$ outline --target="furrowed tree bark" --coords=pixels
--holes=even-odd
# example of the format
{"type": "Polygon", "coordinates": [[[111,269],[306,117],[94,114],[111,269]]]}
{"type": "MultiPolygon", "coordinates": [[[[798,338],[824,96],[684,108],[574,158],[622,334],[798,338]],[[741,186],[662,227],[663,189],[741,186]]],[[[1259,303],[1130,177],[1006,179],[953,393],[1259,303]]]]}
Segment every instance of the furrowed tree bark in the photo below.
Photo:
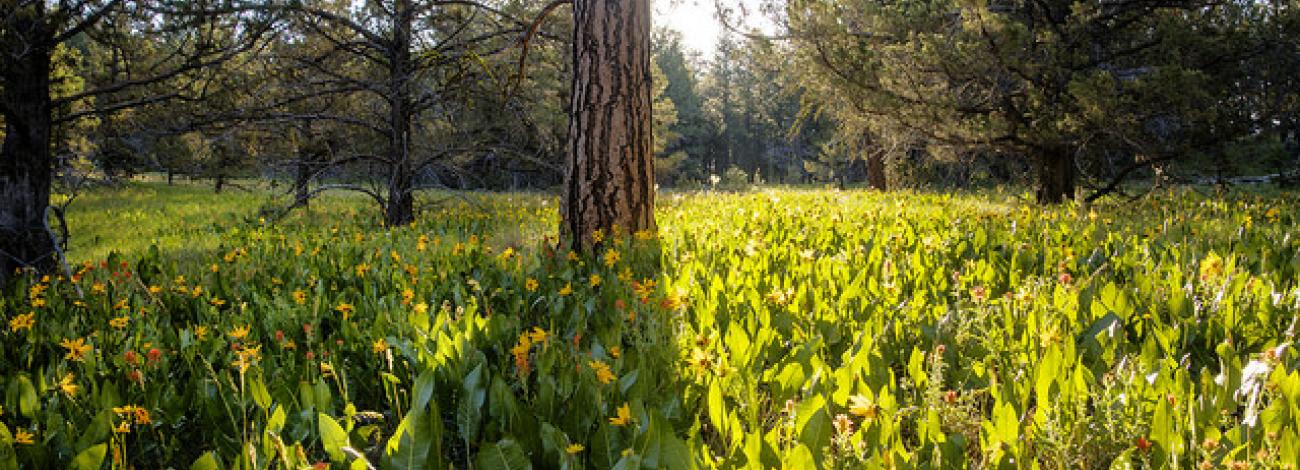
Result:
{"type": "Polygon", "coordinates": [[[411,55],[412,28],[414,13],[408,0],[397,0],[395,7],[395,29],[389,58],[391,95],[389,124],[390,128],[389,156],[391,163],[387,202],[385,209],[385,224],[391,227],[408,225],[414,222],[413,171],[410,153],[411,121],[411,74],[414,70],[411,55]]]}
{"type": "Polygon", "coordinates": [[[657,229],[654,217],[654,182],[651,121],[650,16],[649,0],[574,0],[573,62],[574,75],[571,98],[568,154],[564,176],[564,192],[561,203],[561,241],[577,251],[589,251],[597,245],[591,234],[599,230],[606,234],[622,231],[626,234],[657,229]]]}
{"type": "Polygon", "coordinates": [[[1073,198],[1077,180],[1074,158],[1068,147],[1062,146],[1055,146],[1048,149],[1036,158],[1037,176],[1036,200],[1039,204],[1057,204],[1073,198]]]}
{"type": "MultiPolygon", "coordinates": [[[[4,61],[0,68],[0,91],[0,109],[4,110],[5,134],[0,151],[0,283],[12,275],[17,268],[31,267],[44,272],[54,272],[59,262],[51,234],[45,223],[52,179],[51,134],[52,125],[49,74],[53,49],[53,32],[43,23],[44,12],[17,12],[0,34],[0,53],[4,61]]],[[[44,2],[36,2],[27,9],[38,10],[44,8],[44,2]]]]}

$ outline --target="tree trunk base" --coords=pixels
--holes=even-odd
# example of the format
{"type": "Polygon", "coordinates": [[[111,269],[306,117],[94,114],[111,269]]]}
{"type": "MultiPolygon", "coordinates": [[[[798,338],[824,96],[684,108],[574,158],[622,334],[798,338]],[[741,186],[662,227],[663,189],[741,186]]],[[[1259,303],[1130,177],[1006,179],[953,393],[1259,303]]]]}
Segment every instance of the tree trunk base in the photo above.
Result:
{"type": "Polygon", "coordinates": [[[1062,148],[1050,152],[1039,157],[1036,162],[1038,177],[1037,181],[1036,198],[1039,204],[1058,204],[1074,198],[1077,178],[1073,155],[1066,149],[1062,148]]]}
{"type": "Polygon", "coordinates": [[[15,230],[8,227],[0,228],[0,283],[24,269],[29,268],[42,273],[52,273],[57,270],[59,262],[51,233],[42,225],[35,227],[31,227],[15,230]]]}

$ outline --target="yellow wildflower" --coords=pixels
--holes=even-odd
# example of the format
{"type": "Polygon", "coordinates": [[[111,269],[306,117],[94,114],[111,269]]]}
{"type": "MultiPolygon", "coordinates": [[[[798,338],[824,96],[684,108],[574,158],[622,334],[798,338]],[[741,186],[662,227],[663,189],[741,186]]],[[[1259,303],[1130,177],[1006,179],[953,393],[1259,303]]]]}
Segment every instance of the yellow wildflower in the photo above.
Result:
{"type": "Polygon", "coordinates": [[[1223,274],[1225,262],[1222,257],[1211,250],[1201,262],[1199,272],[1201,281],[1208,281],[1216,278],[1223,274]]]}
{"type": "Polygon", "coordinates": [[[528,334],[530,339],[532,343],[542,343],[546,341],[549,335],[549,333],[539,327],[535,326],[528,334]]]}
{"type": "Polygon", "coordinates": [[[208,332],[208,328],[203,325],[199,325],[194,328],[194,334],[197,339],[201,340],[205,338],[208,332]]]}
{"type": "Polygon", "coordinates": [[[34,435],[22,429],[18,429],[14,437],[16,443],[24,445],[30,445],[34,443],[34,435]]]}
{"type": "Polygon", "coordinates": [[[598,380],[603,384],[608,384],[614,381],[617,377],[610,369],[608,365],[601,361],[590,361],[589,365],[595,373],[598,380]]]}
{"type": "Polygon", "coordinates": [[[1269,210],[1265,212],[1265,217],[1272,223],[1277,223],[1280,218],[1280,212],[1278,208],[1274,207],[1269,209],[1269,210]]]}
{"type": "Polygon", "coordinates": [[[618,346],[611,346],[608,351],[612,358],[617,359],[621,357],[621,348],[618,346]]]}
{"type": "Polygon", "coordinates": [[[421,302],[414,305],[414,313],[421,315],[427,314],[428,308],[428,304],[421,302]]]}
{"type": "Polygon", "coordinates": [[[60,343],[60,345],[68,350],[65,359],[79,362],[83,362],[85,354],[89,353],[93,349],[91,345],[85,344],[85,338],[78,338],[75,340],[69,340],[65,338],[60,343]]]}
{"type": "Polygon", "coordinates": [[[609,423],[616,426],[623,426],[627,424],[631,421],[630,408],[626,402],[618,408],[616,416],[609,418],[609,423]]]}
{"type": "Polygon", "coordinates": [[[372,351],[377,354],[381,354],[388,350],[389,346],[384,338],[378,338],[372,345],[372,351]]]}
{"type": "Polygon", "coordinates": [[[414,290],[407,288],[402,293],[402,305],[409,305],[414,298],[415,296],[414,290]]]}
{"type": "Polygon", "coordinates": [[[621,257],[620,253],[616,250],[611,250],[606,251],[604,255],[604,263],[607,267],[611,267],[620,261],[621,257]]]}
{"type": "Polygon", "coordinates": [[[598,287],[602,283],[602,279],[600,275],[594,272],[589,278],[589,286],[593,288],[598,287]]]}
{"type": "Polygon", "coordinates": [[[572,443],[565,448],[565,452],[571,455],[576,455],[586,449],[582,444],[578,443],[572,443]]]}
{"type": "Polygon", "coordinates": [[[120,423],[114,428],[114,433],[121,434],[125,434],[130,433],[130,421],[125,421],[125,420],[120,423]]]}
{"type": "Polygon", "coordinates": [[[878,416],[879,408],[871,399],[861,395],[855,395],[850,397],[849,412],[853,415],[869,420],[873,420],[878,416]]]}
{"type": "Polygon", "coordinates": [[[242,326],[239,326],[231,330],[228,334],[232,339],[237,340],[242,340],[250,333],[250,328],[247,324],[242,326]]]}
{"type": "Polygon", "coordinates": [[[106,293],[106,286],[101,282],[95,282],[92,286],[92,293],[97,294],[102,294],[106,293]]]}
{"type": "Polygon", "coordinates": [[[605,237],[603,230],[597,229],[592,232],[591,236],[593,243],[599,243],[603,241],[605,237]]]}
{"type": "Polygon", "coordinates": [[[347,321],[355,310],[353,305],[349,303],[341,303],[336,307],[336,311],[340,312],[343,316],[343,320],[347,321]]]}
{"type": "Polygon", "coordinates": [[[126,327],[129,322],[129,316],[122,316],[120,317],[115,317],[109,321],[110,326],[117,329],[121,329],[126,327]]]}
{"type": "Polygon", "coordinates": [[[533,292],[537,290],[539,286],[538,280],[532,278],[528,278],[525,282],[525,289],[529,292],[533,292]]]}
{"type": "Polygon", "coordinates": [[[236,368],[242,376],[252,364],[252,362],[248,356],[244,355],[239,355],[237,359],[232,362],[232,366],[236,368]]]}
{"type": "Polygon", "coordinates": [[[566,283],[566,285],[559,290],[558,294],[561,296],[566,296],[571,295],[573,291],[571,283],[566,283]]]}
{"type": "Polygon", "coordinates": [[[321,374],[325,378],[332,378],[335,374],[335,370],[332,364],[325,362],[321,362],[319,366],[321,374]]]}
{"type": "Polygon", "coordinates": [[[22,329],[31,329],[34,325],[34,312],[30,312],[28,313],[18,315],[11,319],[10,318],[9,327],[11,331],[16,332],[22,329]]]}
{"type": "Polygon", "coordinates": [[[159,294],[162,290],[161,286],[156,285],[152,285],[147,288],[149,293],[155,295],[159,294]]]}
{"type": "Polygon", "coordinates": [[[295,303],[299,305],[304,305],[306,302],[306,293],[302,290],[296,290],[292,293],[292,297],[295,303]]]}
{"type": "Polygon", "coordinates": [[[58,384],[59,388],[62,392],[70,397],[75,396],[79,390],[79,386],[75,382],[75,375],[71,373],[66,373],[58,384]]]}

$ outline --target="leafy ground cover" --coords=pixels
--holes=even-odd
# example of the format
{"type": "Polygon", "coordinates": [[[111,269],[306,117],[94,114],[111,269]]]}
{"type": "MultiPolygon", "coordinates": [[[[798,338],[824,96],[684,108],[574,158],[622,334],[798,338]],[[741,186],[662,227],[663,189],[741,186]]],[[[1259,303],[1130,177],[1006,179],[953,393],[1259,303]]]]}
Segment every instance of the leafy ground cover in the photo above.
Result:
{"type": "Polygon", "coordinates": [[[230,199],[151,184],[87,196],[86,207],[119,208],[114,201],[137,200],[135,219],[89,208],[70,214],[73,229],[98,234],[98,242],[75,246],[73,278],[29,276],[8,287],[0,301],[1,467],[75,467],[290,468],[331,464],[340,468],[775,468],[1105,467],[1112,465],[1259,468],[1295,466],[1300,452],[1300,376],[1294,338],[1300,302],[1299,200],[1289,193],[1208,198],[1182,190],[1119,206],[1041,208],[1000,193],[954,195],[793,190],[662,195],[659,234],[601,233],[607,245],[590,258],[554,250],[555,201],[539,195],[477,195],[439,199],[412,228],[378,229],[361,201],[338,197],[273,225],[255,215],[264,193],[230,199]],[[188,198],[162,203],[171,192],[190,192],[188,198]]]}

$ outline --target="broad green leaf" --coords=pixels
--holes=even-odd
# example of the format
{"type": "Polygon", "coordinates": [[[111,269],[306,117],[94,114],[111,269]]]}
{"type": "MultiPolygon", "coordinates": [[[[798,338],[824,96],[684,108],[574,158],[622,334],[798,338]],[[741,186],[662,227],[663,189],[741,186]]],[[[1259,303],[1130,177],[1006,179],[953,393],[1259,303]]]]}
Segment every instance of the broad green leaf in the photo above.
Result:
{"type": "Polygon", "coordinates": [[[519,445],[513,440],[507,438],[495,443],[486,444],[481,448],[475,458],[475,469],[480,470],[514,470],[531,469],[532,466],[527,456],[519,445]]]}
{"type": "Polygon", "coordinates": [[[87,449],[78,454],[71,462],[70,468],[81,470],[99,470],[101,467],[107,452],[107,444],[98,444],[87,449]]]}
{"type": "Polygon", "coordinates": [[[213,452],[206,452],[192,463],[189,470],[219,470],[221,469],[213,452]]]}
{"type": "Polygon", "coordinates": [[[333,462],[340,463],[346,461],[346,455],[343,448],[350,446],[350,444],[347,432],[330,416],[319,412],[318,417],[318,426],[322,445],[330,457],[333,462]]]}

